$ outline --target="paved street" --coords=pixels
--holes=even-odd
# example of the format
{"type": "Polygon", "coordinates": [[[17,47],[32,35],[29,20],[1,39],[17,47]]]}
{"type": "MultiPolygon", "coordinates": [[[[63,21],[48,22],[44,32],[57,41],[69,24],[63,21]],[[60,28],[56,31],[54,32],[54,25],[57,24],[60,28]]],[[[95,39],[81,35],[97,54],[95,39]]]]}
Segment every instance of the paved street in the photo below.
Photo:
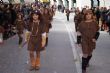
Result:
{"type": "MultiPolygon", "coordinates": [[[[41,52],[41,69],[38,71],[29,71],[29,57],[27,49],[27,45],[26,45],[22,48],[18,48],[18,38],[19,37],[15,36],[5,41],[3,45],[0,45],[0,73],[80,73],[81,69],[80,65],[81,65],[80,59],[79,59],[81,55],[81,51],[80,47],[79,47],[75,44],[76,40],[76,35],[74,27],[73,18],[74,14],[71,14],[70,20],[68,23],[66,20],[65,14],[63,14],[59,12],[57,12],[52,23],[53,27],[50,31],[49,36],[49,44],[45,51],[41,52]]],[[[110,71],[110,59],[109,55],[110,51],[110,35],[106,32],[101,32],[101,34],[97,42],[96,50],[94,51],[93,56],[93,57],[90,63],[90,67],[88,69],[88,73],[109,73],[110,71]]]]}

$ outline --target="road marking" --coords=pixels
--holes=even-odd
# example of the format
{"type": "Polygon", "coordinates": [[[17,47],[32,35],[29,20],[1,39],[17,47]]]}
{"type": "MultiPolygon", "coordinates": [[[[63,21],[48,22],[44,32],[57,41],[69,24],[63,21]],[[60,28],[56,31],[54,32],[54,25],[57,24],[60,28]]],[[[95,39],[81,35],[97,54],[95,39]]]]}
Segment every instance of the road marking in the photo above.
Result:
{"type": "Polygon", "coordinates": [[[70,27],[69,29],[69,26],[64,23],[68,32],[69,37],[72,49],[75,62],[76,65],[77,73],[82,73],[81,66],[80,56],[78,54],[76,49],[75,48],[75,44],[74,40],[75,42],[75,37],[72,33],[71,31],[72,31],[70,27]],[[73,37],[74,37],[74,38],[73,39],[73,37]]]}
{"type": "MultiPolygon", "coordinates": [[[[66,19],[62,18],[64,19],[58,17],[60,21],[61,20],[63,22],[66,27],[66,28],[68,32],[69,37],[72,49],[74,60],[74,61],[76,65],[77,73],[82,73],[81,65],[80,56],[79,54],[78,56],[78,53],[76,49],[75,50],[76,47],[75,46],[76,38],[74,34],[73,36],[72,30],[69,25],[68,27],[67,25],[69,24],[65,24],[68,22],[64,20],[66,19]]],[[[56,16],[56,18],[57,18],[57,17],[56,16]]]]}
{"type": "MultiPolygon", "coordinates": [[[[77,54],[81,63],[82,60],[82,52],[81,47],[76,44],[76,46],[75,46],[77,54]]],[[[71,31],[73,30],[71,29],[70,25],[67,25],[70,30],[71,35],[73,39],[74,45],[77,41],[77,33],[71,31]],[[73,33],[74,33],[74,34],[73,35],[73,33]]]]}

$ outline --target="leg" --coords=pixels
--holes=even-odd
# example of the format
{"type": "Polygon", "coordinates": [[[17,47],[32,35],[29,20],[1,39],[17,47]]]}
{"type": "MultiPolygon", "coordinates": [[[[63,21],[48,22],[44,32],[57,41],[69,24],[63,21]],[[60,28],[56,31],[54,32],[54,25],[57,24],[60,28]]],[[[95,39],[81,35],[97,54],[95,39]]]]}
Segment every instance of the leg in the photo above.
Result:
{"type": "Polygon", "coordinates": [[[84,54],[82,58],[82,73],[86,73],[87,61],[87,59],[88,55],[86,54],[84,54]]]}
{"type": "Polygon", "coordinates": [[[67,15],[67,21],[69,21],[69,15],[67,15]]]}
{"type": "Polygon", "coordinates": [[[108,29],[108,33],[110,34],[110,23],[108,21],[107,25],[108,29]]]}
{"type": "Polygon", "coordinates": [[[92,54],[90,54],[87,58],[87,67],[89,67],[89,61],[91,60],[92,56],[92,54]]]}
{"type": "Polygon", "coordinates": [[[34,51],[30,51],[29,54],[30,54],[30,58],[31,66],[30,70],[34,70],[35,68],[35,60],[34,55],[34,51]]]}
{"type": "Polygon", "coordinates": [[[36,51],[36,61],[35,66],[36,64],[36,70],[39,70],[40,68],[40,51],[36,51]]]}
{"type": "Polygon", "coordinates": [[[101,24],[101,31],[104,31],[103,26],[105,24],[101,24]]]}
{"type": "Polygon", "coordinates": [[[49,45],[48,44],[48,34],[47,32],[46,38],[46,42],[45,46],[49,45]]]}
{"type": "Polygon", "coordinates": [[[19,45],[21,45],[23,40],[22,35],[23,34],[18,34],[19,38],[19,45]]]}

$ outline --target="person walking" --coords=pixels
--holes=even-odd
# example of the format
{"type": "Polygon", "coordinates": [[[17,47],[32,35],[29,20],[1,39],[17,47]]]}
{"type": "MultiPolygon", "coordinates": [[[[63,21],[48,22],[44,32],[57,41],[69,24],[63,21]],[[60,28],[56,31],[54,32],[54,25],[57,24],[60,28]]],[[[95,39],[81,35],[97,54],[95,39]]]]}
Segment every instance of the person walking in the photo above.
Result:
{"type": "Polygon", "coordinates": [[[82,58],[82,73],[86,73],[86,69],[89,64],[89,62],[92,56],[93,50],[95,49],[96,43],[96,34],[99,29],[98,23],[95,21],[94,22],[93,15],[93,14],[91,10],[87,10],[84,16],[84,21],[82,21],[79,25],[79,29],[78,30],[81,34],[82,39],[81,37],[82,42],[81,40],[82,50],[83,55],[82,58]]]}
{"type": "Polygon", "coordinates": [[[67,9],[66,12],[67,21],[69,21],[70,11],[71,10],[67,9]]]}
{"type": "Polygon", "coordinates": [[[45,38],[46,40],[46,33],[42,31],[43,29],[43,25],[41,23],[41,17],[40,19],[41,15],[40,13],[37,9],[37,11],[33,11],[31,15],[31,16],[28,27],[28,31],[30,31],[30,36],[28,44],[28,49],[30,57],[30,61],[31,65],[30,69],[31,71],[34,70],[39,70],[40,68],[40,51],[42,50],[42,46],[46,45],[44,44],[46,43],[42,42],[45,38]]]}
{"type": "Polygon", "coordinates": [[[109,12],[107,14],[107,25],[109,29],[108,30],[110,36],[110,9],[109,12]]]}
{"type": "Polygon", "coordinates": [[[17,32],[19,39],[19,43],[18,41],[19,47],[21,47],[23,39],[23,32],[25,27],[25,23],[23,19],[23,14],[20,12],[18,12],[16,21],[15,22],[17,32]]]}
{"type": "Polygon", "coordinates": [[[44,26],[45,26],[44,30],[46,33],[46,42],[45,46],[49,45],[48,44],[48,35],[49,31],[52,26],[51,24],[52,18],[49,12],[49,9],[47,8],[44,9],[43,18],[44,26]]]}

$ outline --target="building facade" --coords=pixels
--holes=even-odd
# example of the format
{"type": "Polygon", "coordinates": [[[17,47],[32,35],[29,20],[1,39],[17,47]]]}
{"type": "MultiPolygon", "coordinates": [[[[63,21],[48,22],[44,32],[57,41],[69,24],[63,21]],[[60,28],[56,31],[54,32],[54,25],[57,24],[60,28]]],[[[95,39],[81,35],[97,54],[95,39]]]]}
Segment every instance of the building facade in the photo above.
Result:
{"type": "MultiPolygon", "coordinates": [[[[92,7],[100,6],[101,7],[109,7],[110,5],[110,0],[37,0],[38,1],[45,2],[49,2],[50,1],[51,4],[63,5],[65,8],[69,8],[69,9],[74,7],[78,7],[81,8],[87,6],[91,8],[92,7]]],[[[2,0],[5,2],[9,2],[14,3],[12,2],[17,3],[28,2],[32,2],[37,1],[35,0],[2,0]]]]}

